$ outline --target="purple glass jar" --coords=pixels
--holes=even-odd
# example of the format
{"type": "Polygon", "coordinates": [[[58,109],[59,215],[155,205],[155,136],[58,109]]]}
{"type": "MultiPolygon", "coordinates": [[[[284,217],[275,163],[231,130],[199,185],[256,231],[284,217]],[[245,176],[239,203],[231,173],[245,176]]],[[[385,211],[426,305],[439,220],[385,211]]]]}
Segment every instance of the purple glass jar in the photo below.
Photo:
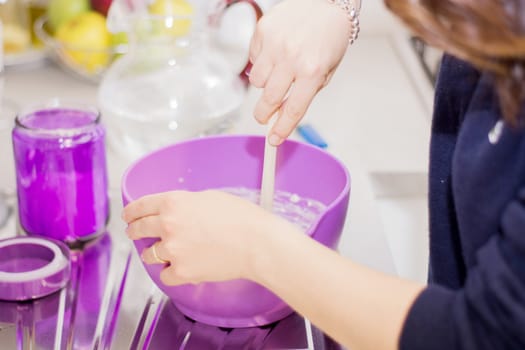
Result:
{"type": "Polygon", "coordinates": [[[104,232],[109,213],[108,185],[105,150],[105,131],[100,122],[100,114],[96,108],[79,105],[58,105],[51,107],[29,108],[18,115],[12,134],[17,180],[19,221],[24,231],[29,234],[49,237],[68,242],[89,239],[104,232]]]}

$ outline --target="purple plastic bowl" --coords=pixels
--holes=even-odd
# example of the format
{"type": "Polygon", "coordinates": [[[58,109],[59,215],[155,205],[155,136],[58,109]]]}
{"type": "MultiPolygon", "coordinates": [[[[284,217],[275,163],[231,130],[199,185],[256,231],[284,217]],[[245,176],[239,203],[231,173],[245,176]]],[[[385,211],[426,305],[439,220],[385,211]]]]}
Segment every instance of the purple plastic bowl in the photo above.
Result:
{"type": "MultiPolygon", "coordinates": [[[[147,194],[176,190],[198,191],[208,189],[230,187],[260,188],[263,163],[265,137],[260,136],[229,135],[200,138],[175,144],[158,150],[143,157],[130,166],[123,176],[122,185],[123,203],[126,204],[147,194]]],[[[329,153],[311,145],[288,140],[278,149],[276,169],[275,189],[297,194],[301,197],[317,200],[327,205],[327,210],[308,232],[314,239],[331,248],[336,248],[344,225],[350,193],[350,176],[344,165],[329,153]]],[[[268,324],[284,318],[292,312],[291,308],[267,289],[251,281],[241,280],[170,287],[161,284],[159,276],[162,265],[145,265],[146,269],[153,281],[167,294],[182,313],[197,321],[221,327],[250,327],[268,324]]],[[[134,242],[139,254],[154,243],[155,239],[144,239],[134,242]]]]}

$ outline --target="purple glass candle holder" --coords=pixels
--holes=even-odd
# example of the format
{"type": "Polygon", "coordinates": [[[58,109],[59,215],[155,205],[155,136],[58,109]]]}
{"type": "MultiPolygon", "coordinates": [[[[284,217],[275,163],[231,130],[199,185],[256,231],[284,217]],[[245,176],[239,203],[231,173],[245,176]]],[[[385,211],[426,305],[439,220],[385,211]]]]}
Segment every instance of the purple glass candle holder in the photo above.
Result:
{"type": "Polygon", "coordinates": [[[27,109],[18,115],[12,134],[17,180],[19,218],[22,228],[30,235],[38,235],[68,242],[90,239],[104,232],[109,213],[108,189],[105,149],[105,131],[100,122],[100,114],[96,108],[79,105],[56,105],[51,107],[40,107],[27,109]]]}
{"type": "Polygon", "coordinates": [[[70,260],[69,249],[62,243],[36,237],[17,237],[0,241],[0,300],[8,300],[15,301],[28,300],[42,297],[58,291],[66,285],[70,276],[70,260]]]}

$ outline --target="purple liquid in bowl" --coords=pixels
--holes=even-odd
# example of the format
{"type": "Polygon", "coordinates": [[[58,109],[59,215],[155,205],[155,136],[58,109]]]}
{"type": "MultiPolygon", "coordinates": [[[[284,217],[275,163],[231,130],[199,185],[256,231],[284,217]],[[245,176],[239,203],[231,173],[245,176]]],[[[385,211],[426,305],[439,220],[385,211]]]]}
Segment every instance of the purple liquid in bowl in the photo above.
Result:
{"type": "Polygon", "coordinates": [[[105,151],[105,131],[99,121],[98,113],[94,110],[59,108],[50,108],[35,111],[19,116],[12,134],[17,176],[18,202],[20,223],[27,233],[49,237],[64,241],[74,241],[92,236],[103,231],[108,217],[109,210],[107,188],[107,177],[105,151]]]}

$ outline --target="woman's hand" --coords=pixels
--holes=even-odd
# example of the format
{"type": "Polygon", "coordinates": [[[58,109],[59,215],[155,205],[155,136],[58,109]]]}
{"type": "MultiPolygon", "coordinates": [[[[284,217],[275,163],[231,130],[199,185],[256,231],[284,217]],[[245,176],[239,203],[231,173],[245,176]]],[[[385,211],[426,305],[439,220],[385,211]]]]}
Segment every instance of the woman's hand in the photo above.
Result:
{"type": "Polygon", "coordinates": [[[312,100],[319,90],[327,84],[346,51],[351,29],[351,24],[343,10],[325,0],[283,0],[260,19],[251,43],[250,52],[250,59],[253,64],[250,74],[250,83],[259,88],[265,88],[255,108],[254,116],[261,123],[266,123],[279,108],[279,116],[271,132],[270,142],[276,146],[289,136],[304,115],[312,100]],[[289,90],[288,97],[283,101],[289,90]]]}
{"type": "Polygon", "coordinates": [[[189,192],[176,191],[145,196],[131,203],[124,209],[123,218],[128,224],[127,234],[132,239],[149,238],[160,238],[159,242],[155,243],[155,251],[151,248],[145,249],[142,255],[144,262],[150,264],[161,263],[160,259],[169,261],[169,266],[163,269],[160,278],[165,285],[173,285],[244,278],[254,279],[255,275],[254,266],[257,262],[258,254],[262,253],[261,245],[277,230],[283,230],[282,219],[269,213],[253,203],[233,195],[218,191],[189,192]]]}

